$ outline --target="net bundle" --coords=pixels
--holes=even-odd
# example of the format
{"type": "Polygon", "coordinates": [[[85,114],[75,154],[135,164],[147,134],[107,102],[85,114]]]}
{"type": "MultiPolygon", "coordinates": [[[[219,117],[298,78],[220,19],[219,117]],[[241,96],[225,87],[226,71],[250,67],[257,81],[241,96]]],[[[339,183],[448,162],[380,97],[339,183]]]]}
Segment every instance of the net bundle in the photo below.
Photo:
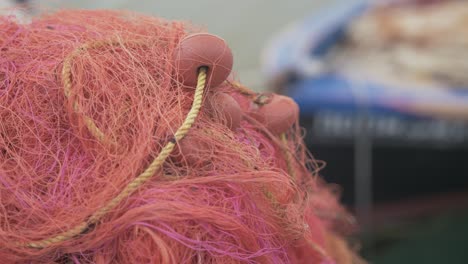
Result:
{"type": "MultiPolygon", "coordinates": [[[[203,91],[185,85],[173,60],[181,39],[201,30],[183,22],[165,20],[126,12],[108,11],[75,11],[46,14],[27,24],[18,23],[13,17],[0,17],[0,263],[351,263],[357,259],[344,241],[342,231],[350,228],[350,217],[339,204],[335,192],[318,178],[319,165],[305,150],[297,120],[279,136],[253,113],[266,102],[262,98],[269,97],[251,91],[231,79],[203,91]],[[225,104],[218,102],[224,95],[238,102],[241,119],[235,127],[231,117],[224,114],[225,104]],[[177,136],[196,106],[198,90],[199,110],[181,138],[177,136]],[[147,177],[131,190],[129,186],[146,173],[147,177]]],[[[200,70],[198,85],[203,88],[205,74],[200,70]]]]}

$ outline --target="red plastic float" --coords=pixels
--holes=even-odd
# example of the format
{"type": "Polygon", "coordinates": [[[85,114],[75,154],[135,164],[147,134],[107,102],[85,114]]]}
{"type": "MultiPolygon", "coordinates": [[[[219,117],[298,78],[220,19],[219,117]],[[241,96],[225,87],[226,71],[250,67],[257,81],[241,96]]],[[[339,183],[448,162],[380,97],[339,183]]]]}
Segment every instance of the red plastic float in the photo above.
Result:
{"type": "Polygon", "coordinates": [[[225,81],[230,74],[233,66],[233,56],[231,50],[223,39],[211,34],[203,33],[199,33],[190,35],[181,40],[175,52],[175,65],[178,72],[179,79],[185,86],[195,87],[197,83],[198,71],[200,67],[207,67],[207,87],[216,87],[225,81]]]}
{"type": "Polygon", "coordinates": [[[299,108],[297,104],[294,100],[289,97],[284,96],[275,94],[271,94],[265,104],[258,105],[258,109],[252,113],[252,117],[265,125],[272,133],[276,134],[280,134],[286,132],[290,128],[291,128],[297,119],[299,114],[299,108]]]}
{"type": "Polygon", "coordinates": [[[221,113],[225,122],[225,125],[229,127],[231,130],[235,130],[240,124],[242,117],[242,110],[237,101],[230,95],[226,93],[215,93],[210,97],[209,106],[210,108],[221,113]]]}

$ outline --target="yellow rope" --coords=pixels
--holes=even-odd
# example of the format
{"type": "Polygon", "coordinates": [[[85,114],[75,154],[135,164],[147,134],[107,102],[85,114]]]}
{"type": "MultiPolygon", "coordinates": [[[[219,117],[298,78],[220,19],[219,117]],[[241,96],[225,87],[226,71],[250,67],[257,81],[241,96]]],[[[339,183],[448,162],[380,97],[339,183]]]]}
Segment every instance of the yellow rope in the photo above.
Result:
{"type": "Polygon", "coordinates": [[[225,81],[230,84],[230,85],[238,90],[241,94],[249,96],[255,96],[257,93],[250,89],[238,82],[234,81],[227,81],[229,80],[225,81]]]}
{"type": "Polygon", "coordinates": [[[295,180],[297,180],[296,177],[295,172],[293,167],[293,163],[292,159],[291,154],[289,151],[288,142],[286,135],[286,133],[282,133],[280,136],[281,140],[283,144],[283,153],[285,157],[287,165],[288,172],[291,177],[295,180]]]}
{"type": "MultiPolygon", "coordinates": [[[[92,225],[96,223],[106,214],[114,208],[123,200],[130,195],[146,182],[154,176],[174,149],[176,142],[184,138],[192,126],[199,113],[202,103],[206,80],[206,75],[207,69],[203,67],[199,69],[197,84],[192,105],[184,121],[174,135],[174,139],[168,142],[162,149],[158,155],[146,169],[126,186],[118,195],[89,217],[89,219],[70,229],[55,236],[38,241],[22,244],[24,246],[35,248],[43,248],[48,247],[54,244],[66,241],[84,232],[92,225]]],[[[64,77],[65,96],[69,99],[71,91],[71,60],[87,48],[114,44],[114,42],[99,42],[79,48],[73,52],[67,58],[64,63],[62,74],[64,77]]],[[[87,122],[88,127],[93,134],[99,140],[103,140],[105,137],[90,118],[84,117],[85,122],[87,122]]],[[[77,104],[74,103],[74,109],[77,104]]]]}
{"type": "MultiPolygon", "coordinates": [[[[106,46],[117,46],[122,44],[121,40],[116,39],[110,40],[95,41],[87,43],[77,48],[67,56],[64,60],[62,70],[62,78],[64,93],[67,99],[70,100],[72,99],[72,72],[71,74],[72,64],[73,60],[84,52],[91,49],[95,49],[106,46]]],[[[109,147],[114,147],[118,144],[106,136],[98,127],[92,119],[82,113],[79,103],[77,101],[73,101],[72,104],[73,109],[83,121],[91,135],[100,141],[100,142],[109,147]]],[[[141,46],[146,44],[143,42],[133,41],[135,42],[131,42],[132,45],[141,46]]]]}

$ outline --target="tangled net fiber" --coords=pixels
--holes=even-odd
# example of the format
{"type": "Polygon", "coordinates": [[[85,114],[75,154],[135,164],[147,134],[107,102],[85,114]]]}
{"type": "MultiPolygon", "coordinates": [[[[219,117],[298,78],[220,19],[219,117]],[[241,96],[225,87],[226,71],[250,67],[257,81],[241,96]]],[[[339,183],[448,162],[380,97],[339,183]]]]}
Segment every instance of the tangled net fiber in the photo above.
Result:
{"type": "Polygon", "coordinates": [[[256,94],[233,81],[227,81],[215,89],[205,91],[200,113],[183,141],[192,142],[195,147],[190,156],[183,155],[177,142],[171,155],[150,179],[107,211],[95,221],[89,222],[89,218],[122,192],[127,185],[146,169],[182,124],[194,101],[194,88],[185,87],[181,82],[173,62],[175,49],[183,37],[201,30],[188,24],[117,11],[62,11],[42,16],[27,24],[18,23],[13,17],[0,17],[0,263],[343,263],[356,262],[357,258],[342,237],[350,225],[349,216],[339,204],[332,188],[324,184],[317,175],[320,164],[309,157],[303,145],[300,128],[296,124],[280,137],[272,133],[260,122],[248,117],[249,103],[256,94]],[[244,116],[238,128],[229,129],[225,116],[218,114],[219,106],[210,102],[216,93],[227,93],[239,100],[244,116]],[[72,89],[64,89],[63,69],[65,60],[78,49],[70,66],[72,89]],[[66,239],[46,242],[50,238],[79,226],[88,223],[80,233],[66,239]],[[100,42],[113,44],[80,49],[84,44],[100,42]],[[102,137],[89,130],[89,119],[98,127],[102,137]]]}

